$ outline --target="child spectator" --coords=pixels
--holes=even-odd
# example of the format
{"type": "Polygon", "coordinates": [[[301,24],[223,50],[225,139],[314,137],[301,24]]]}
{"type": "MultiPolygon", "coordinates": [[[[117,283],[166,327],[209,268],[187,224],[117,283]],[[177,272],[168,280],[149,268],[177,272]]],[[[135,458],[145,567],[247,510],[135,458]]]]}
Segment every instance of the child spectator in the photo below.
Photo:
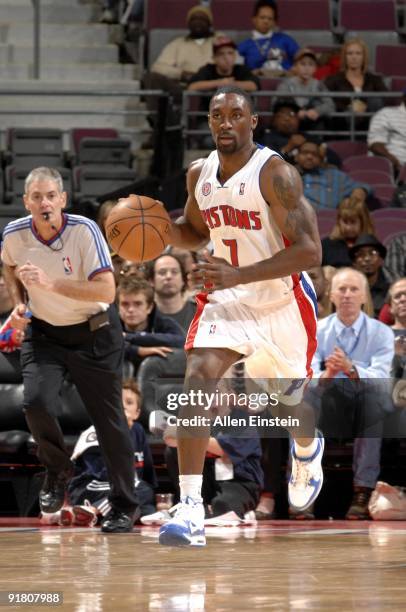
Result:
{"type": "Polygon", "coordinates": [[[311,49],[303,48],[296,53],[292,71],[293,75],[286,78],[277,86],[277,91],[293,97],[299,108],[298,116],[300,120],[300,125],[301,129],[317,129],[322,126],[323,117],[328,117],[334,110],[334,103],[330,97],[320,97],[319,93],[328,91],[325,85],[313,77],[317,67],[317,60],[316,55],[311,49]]]}
{"type": "MultiPolygon", "coordinates": [[[[110,490],[106,467],[102,458],[95,428],[91,426],[81,434],[75,446],[72,456],[74,464],[74,474],[68,486],[68,493],[69,505],[53,515],[42,515],[42,522],[67,526],[73,524],[80,526],[94,526],[100,516],[105,516],[110,510],[108,495],[110,490]]],[[[154,511],[154,492],[157,482],[150,449],[146,439],[145,432],[141,424],[137,422],[141,412],[141,398],[138,386],[133,379],[125,379],[122,386],[122,397],[124,410],[130,430],[134,451],[135,478],[134,482],[138,507],[135,515],[136,519],[154,511]]]]}

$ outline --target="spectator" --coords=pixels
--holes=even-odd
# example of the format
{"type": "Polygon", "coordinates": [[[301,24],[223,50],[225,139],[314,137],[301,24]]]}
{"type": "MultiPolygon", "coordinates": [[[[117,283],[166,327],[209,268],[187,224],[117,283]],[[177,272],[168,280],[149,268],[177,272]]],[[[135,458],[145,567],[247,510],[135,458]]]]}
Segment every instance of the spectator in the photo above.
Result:
{"type": "Polygon", "coordinates": [[[133,364],[136,371],[144,357],[155,355],[163,357],[172,352],[172,348],[183,348],[185,337],[183,331],[177,323],[157,312],[153,298],[153,290],[150,284],[146,281],[129,277],[121,280],[117,289],[117,297],[119,312],[124,332],[125,348],[125,359],[133,364]]]}
{"type": "Polygon", "coordinates": [[[367,519],[369,498],[375,486],[380,470],[380,453],[383,425],[383,417],[391,405],[389,393],[385,385],[385,379],[389,379],[392,360],[394,353],[392,332],[387,326],[367,316],[361,309],[366,300],[368,284],[364,274],[350,268],[342,268],[332,278],[331,300],[336,309],[335,313],[318,322],[317,340],[318,346],[312,365],[317,388],[311,387],[309,393],[314,407],[321,410],[320,426],[328,437],[355,437],[353,453],[354,491],[352,502],[346,515],[346,519],[367,519]]]}
{"type": "MultiPolygon", "coordinates": [[[[223,86],[232,84],[246,91],[253,92],[260,88],[259,79],[246,67],[242,65],[236,64],[237,55],[235,42],[230,38],[226,36],[219,36],[213,40],[213,63],[208,63],[197,71],[189,80],[188,89],[192,91],[207,91],[211,92],[223,86]]],[[[209,103],[209,99],[205,99],[204,110],[208,111],[209,103]]]]}
{"type": "Polygon", "coordinates": [[[376,155],[385,157],[391,161],[396,172],[400,171],[403,164],[406,164],[406,87],[403,91],[403,97],[400,105],[393,107],[387,107],[378,111],[371,119],[368,135],[368,145],[370,150],[376,155]]]}
{"type": "MultiPolygon", "coordinates": [[[[302,132],[299,127],[300,122],[299,115],[299,107],[293,98],[278,98],[273,107],[273,112],[271,130],[266,132],[262,140],[263,144],[280,153],[286,161],[293,163],[299,147],[306,141],[307,137],[306,133],[302,132]]],[[[341,163],[340,159],[335,152],[327,147],[326,156],[328,163],[339,166],[341,163]]]]}
{"type": "MultiPolygon", "coordinates": [[[[144,86],[148,89],[162,89],[176,96],[176,102],[181,103],[181,94],[191,76],[212,59],[213,34],[212,29],[213,20],[211,10],[207,7],[196,5],[188,11],[186,20],[189,31],[188,35],[175,38],[165,46],[151,68],[151,72],[147,73],[144,78],[144,86]]],[[[146,100],[149,106],[151,101],[146,100]]]]}
{"type": "Polygon", "coordinates": [[[107,200],[101,204],[97,212],[96,222],[100,229],[104,237],[106,238],[105,225],[107,218],[112,210],[117,204],[117,200],[107,200]]]}
{"type": "Polygon", "coordinates": [[[332,275],[336,270],[330,266],[320,266],[309,269],[307,273],[312,281],[316,293],[318,310],[317,317],[319,320],[331,314],[330,301],[330,280],[332,275]]]}
{"type": "Polygon", "coordinates": [[[316,55],[311,49],[303,48],[296,53],[292,70],[293,76],[286,77],[277,87],[277,91],[293,97],[299,108],[298,116],[300,120],[300,125],[301,129],[311,129],[315,130],[324,128],[323,118],[329,116],[334,110],[334,103],[330,97],[320,97],[319,94],[328,91],[324,84],[313,77],[317,67],[317,60],[316,55]]]}
{"type": "MultiPolygon", "coordinates": [[[[364,92],[386,92],[387,88],[381,76],[375,74],[368,71],[368,48],[365,42],[359,38],[354,38],[346,41],[342,47],[341,54],[341,71],[326,78],[325,84],[328,89],[335,92],[356,92],[360,94],[364,92]]],[[[334,98],[335,107],[338,112],[345,112],[351,110],[356,114],[376,111],[384,105],[381,97],[365,98],[361,96],[354,98],[334,98]]],[[[357,130],[368,130],[369,117],[357,117],[355,124],[357,130]]],[[[335,129],[345,128],[350,121],[339,122],[335,117],[334,124],[335,129]]]]}
{"type": "Polygon", "coordinates": [[[392,327],[395,337],[395,354],[392,367],[392,375],[394,379],[406,379],[406,278],[402,278],[394,282],[390,287],[389,291],[390,309],[394,319],[394,323],[392,327]]]}
{"type": "Polygon", "coordinates": [[[4,278],[2,265],[0,263],[0,325],[6,320],[11,313],[13,306],[13,301],[6,284],[4,278]]]}
{"type": "Polygon", "coordinates": [[[368,234],[362,234],[357,239],[349,252],[354,268],[365,274],[367,278],[373,302],[375,317],[378,318],[380,311],[385,303],[388,290],[390,285],[390,281],[387,277],[383,268],[384,261],[386,254],[386,248],[374,235],[368,234]]]}
{"type": "Polygon", "coordinates": [[[355,199],[364,202],[371,191],[370,186],[364,183],[360,183],[355,181],[345,173],[335,168],[327,168],[323,166],[325,155],[325,147],[307,139],[299,148],[296,158],[297,169],[302,176],[304,188],[304,195],[316,209],[327,208],[332,209],[337,208],[340,202],[346,197],[351,196],[355,199]]]}
{"type": "MultiPolygon", "coordinates": [[[[213,40],[213,63],[208,63],[199,70],[189,79],[188,91],[202,91],[212,95],[213,91],[225,85],[234,85],[246,91],[252,92],[260,89],[260,83],[258,78],[244,65],[236,64],[237,57],[236,46],[233,40],[228,37],[222,36],[213,40]]],[[[209,108],[209,96],[202,96],[200,103],[200,111],[208,112],[209,108]]],[[[210,148],[213,144],[211,135],[202,138],[200,146],[203,148],[210,148]]],[[[207,117],[199,119],[197,125],[198,129],[208,129],[207,117]]]]}
{"type": "MultiPolygon", "coordinates": [[[[74,475],[68,486],[68,496],[72,509],[72,522],[83,526],[95,524],[99,515],[104,516],[108,513],[110,506],[107,496],[110,488],[107,478],[106,467],[101,454],[95,428],[91,426],[81,434],[75,446],[72,457],[74,464],[74,475]]],[[[147,515],[154,511],[154,490],[157,486],[157,482],[150,449],[147,441],[145,432],[141,424],[137,422],[141,412],[141,398],[138,386],[131,378],[123,381],[122,397],[124,409],[131,435],[134,451],[135,475],[134,483],[137,502],[137,507],[134,519],[135,523],[140,516],[147,515]]]]}
{"type": "Polygon", "coordinates": [[[293,38],[285,33],[277,30],[277,21],[278,17],[276,3],[264,0],[258,0],[255,5],[252,20],[254,27],[251,38],[241,42],[238,46],[238,52],[244,59],[245,65],[256,74],[260,76],[278,76],[282,75],[291,68],[295,54],[299,51],[299,46],[293,38]]]}
{"type": "Polygon", "coordinates": [[[184,267],[179,257],[172,254],[162,255],[155,260],[150,269],[150,279],[155,292],[156,312],[160,315],[174,320],[183,330],[186,333],[195,314],[196,307],[194,303],[188,299],[186,291],[187,287],[187,275],[184,267]]]}
{"type": "Polygon", "coordinates": [[[337,219],[329,237],[322,239],[322,266],[330,265],[337,268],[342,267],[348,267],[352,266],[352,262],[349,252],[349,248],[353,246],[358,237],[362,234],[375,234],[374,225],[365,202],[350,197],[343,199],[337,210],[337,219]]]}
{"type": "MultiPolygon", "coordinates": [[[[261,466],[261,447],[259,439],[247,424],[246,428],[240,424],[237,431],[229,427],[217,426],[212,428],[212,432],[208,443],[204,468],[202,495],[206,511],[206,518],[219,517],[233,511],[242,520],[246,513],[255,509],[258,502],[260,490],[263,484],[263,474],[261,466]]],[[[165,454],[168,470],[172,481],[179,497],[178,483],[179,471],[176,453],[172,451],[177,445],[176,431],[170,425],[163,434],[164,440],[168,446],[165,454]]],[[[231,409],[230,418],[247,419],[247,414],[243,410],[231,409]]]]}
{"type": "Polygon", "coordinates": [[[387,247],[387,254],[385,260],[385,271],[387,275],[391,280],[395,280],[399,278],[406,277],[406,231],[394,237],[389,243],[387,247]]]}

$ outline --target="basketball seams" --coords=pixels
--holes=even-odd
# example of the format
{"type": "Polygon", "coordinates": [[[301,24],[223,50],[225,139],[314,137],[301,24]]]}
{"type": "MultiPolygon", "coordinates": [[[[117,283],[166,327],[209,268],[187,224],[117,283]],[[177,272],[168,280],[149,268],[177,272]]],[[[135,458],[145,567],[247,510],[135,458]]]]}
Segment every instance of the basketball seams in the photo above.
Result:
{"type": "Polygon", "coordinates": [[[130,206],[125,201],[118,207],[113,208],[104,227],[110,244],[114,251],[126,259],[138,262],[150,261],[159,255],[167,245],[167,236],[170,220],[166,210],[154,200],[145,206],[145,200],[151,200],[146,196],[140,196],[133,193],[130,206]],[[135,229],[135,234],[131,237],[131,231],[135,229]]]}

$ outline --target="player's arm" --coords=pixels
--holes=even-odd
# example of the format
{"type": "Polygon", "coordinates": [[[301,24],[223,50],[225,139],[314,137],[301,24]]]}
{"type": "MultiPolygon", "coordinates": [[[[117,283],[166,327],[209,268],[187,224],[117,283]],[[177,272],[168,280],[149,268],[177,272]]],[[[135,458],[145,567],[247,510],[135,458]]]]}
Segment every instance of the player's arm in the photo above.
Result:
{"type": "Polygon", "coordinates": [[[205,246],[209,240],[209,230],[204,221],[194,194],[196,185],[201,172],[204,160],[200,159],[192,163],[189,168],[187,174],[187,186],[188,196],[185,207],[183,216],[174,223],[171,227],[171,233],[169,242],[171,245],[193,250],[198,250],[205,246]]]}
{"type": "Polygon", "coordinates": [[[302,180],[296,169],[291,165],[279,159],[273,159],[263,168],[260,178],[261,191],[265,200],[269,203],[272,215],[280,231],[289,242],[289,246],[283,249],[270,258],[241,269],[243,273],[243,283],[251,282],[253,278],[260,280],[273,279],[291,275],[321,264],[321,245],[315,212],[303,194],[302,180]]]}

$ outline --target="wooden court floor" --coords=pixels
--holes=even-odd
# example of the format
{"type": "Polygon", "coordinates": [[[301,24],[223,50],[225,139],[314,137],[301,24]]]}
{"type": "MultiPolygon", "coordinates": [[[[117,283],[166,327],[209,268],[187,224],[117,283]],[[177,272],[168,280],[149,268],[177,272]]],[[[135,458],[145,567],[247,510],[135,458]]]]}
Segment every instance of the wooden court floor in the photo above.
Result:
{"type": "Polygon", "coordinates": [[[1,554],[0,591],[63,592],[64,603],[60,606],[0,606],[0,610],[47,610],[56,609],[79,612],[130,611],[172,612],[273,610],[278,611],[295,611],[404,610],[406,606],[406,522],[367,522],[323,521],[302,522],[284,521],[264,522],[255,527],[211,527],[207,529],[208,543],[204,549],[178,549],[162,547],[157,544],[158,529],[150,527],[136,528],[133,534],[103,535],[96,529],[40,527],[36,519],[0,519],[0,546],[1,554]]]}

